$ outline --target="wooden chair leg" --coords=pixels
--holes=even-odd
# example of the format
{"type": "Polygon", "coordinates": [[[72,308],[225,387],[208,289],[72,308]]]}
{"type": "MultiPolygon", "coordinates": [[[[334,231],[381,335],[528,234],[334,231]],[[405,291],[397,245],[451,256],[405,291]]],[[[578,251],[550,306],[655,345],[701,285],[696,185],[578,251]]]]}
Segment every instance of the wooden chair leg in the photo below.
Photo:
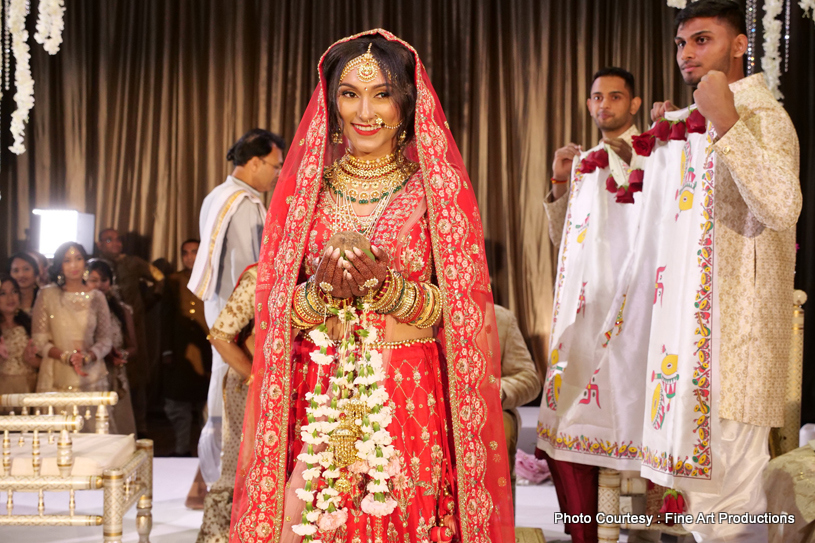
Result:
{"type": "Polygon", "coordinates": [[[105,470],[103,477],[104,506],[103,517],[103,527],[104,543],[121,543],[122,539],[123,519],[125,501],[124,482],[124,472],[120,469],[105,470]]]}
{"type": "MultiPolygon", "coordinates": [[[[621,475],[619,471],[606,468],[600,468],[599,473],[598,496],[598,513],[603,513],[607,515],[619,515],[621,475]]],[[[602,543],[615,543],[619,540],[620,528],[620,524],[608,524],[598,523],[598,540],[602,543]]]]}

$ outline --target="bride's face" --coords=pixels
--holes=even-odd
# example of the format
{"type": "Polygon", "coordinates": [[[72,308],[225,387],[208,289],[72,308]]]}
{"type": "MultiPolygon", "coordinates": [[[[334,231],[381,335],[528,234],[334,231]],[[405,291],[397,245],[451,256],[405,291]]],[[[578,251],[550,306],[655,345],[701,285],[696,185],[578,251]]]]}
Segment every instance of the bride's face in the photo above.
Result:
{"type": "Polygon", "coordinates": [[[392,153],[396,145],[396,126],[402,121],[394,101],[389,94],[381,69],[375,79],[367,83],[359,80],[357,70],[353,69],[340,82],[338,89],[337,104],[343,127],[343,134],[348,142],[351,154],[357,157],[372,160],[392,153]],[[393,128],[382,127],[382,123],[393,128]]]}

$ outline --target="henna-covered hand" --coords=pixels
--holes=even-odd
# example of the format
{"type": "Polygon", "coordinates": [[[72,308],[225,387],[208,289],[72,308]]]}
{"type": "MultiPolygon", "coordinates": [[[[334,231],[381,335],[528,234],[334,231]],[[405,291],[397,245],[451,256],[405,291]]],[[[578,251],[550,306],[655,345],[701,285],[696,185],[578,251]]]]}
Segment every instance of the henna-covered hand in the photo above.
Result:
{"type": "Polygon", "coordinates": [[[323,283],[331,285],[330,294],[337,298],[346,298],[351,296],[351,285],[344,279],[343,269],[340,263],[340,249],[328,246],[324,252],[322,257],[317,265],[317,270],[314,276],[314,281],[319,289],[323,283]]]}
{"type": "Polygon", "coordinates": [[[373,260],[362,251],[356,247],[351,251],[345,251],[346,259],[343,263],[345,280],[350,284],[352,295],[361,297],[380,288],[387,277],[389,261],[387,252],[372,245],[372,251],[377,259],[373,260]]]}

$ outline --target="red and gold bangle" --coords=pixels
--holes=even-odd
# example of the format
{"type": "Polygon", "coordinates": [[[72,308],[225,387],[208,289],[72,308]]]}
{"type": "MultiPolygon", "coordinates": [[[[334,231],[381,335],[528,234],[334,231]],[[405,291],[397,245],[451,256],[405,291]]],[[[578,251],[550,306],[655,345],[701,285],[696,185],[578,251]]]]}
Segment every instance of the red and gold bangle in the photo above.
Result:
{"type": "Polygon", "coordinates": [[[553,185],[557,185],[564,184],[568,183],[568,180],[558,180],[554,178],[551,178],[551,184],[553,185]]]}
{"type": "Polygon", "coordinates": [[[420,282],[413,283],[416,293],[416,299],[410,312],[405,317],[403,322],[411,323],[417,320],[422,313],[423,313],[428,302],[426,289],[424,284],[420,282]]]}
{"type": "Polygon", "coordinates": [[[428,328],[436,324],[441,315],[442,309],[442,302],[441,293],[438,287],[431,284],[427,284],[427,301],[425,305],[425,309],[416,321],[410,323],[419,328],[428,328]]]}
{"type": "Polygon", "coordinates": [[[401,299],[396,309],[392,312],[392,316],[400,322],[408,322],[407,316],[412,313],[418,297],[418,289],[415,282],[407,281],[405,283],[404,295],[401,299]]]}
{"type": "Polygon", "coordinates": [[[308,298],[308,283],[304,283],[296,286],[292,302],[292,313],[291,318],[293,326],[299,329],[306,329],[311,328],[323,322],[325,313],[321,313],[312,306],[308,298]]]}

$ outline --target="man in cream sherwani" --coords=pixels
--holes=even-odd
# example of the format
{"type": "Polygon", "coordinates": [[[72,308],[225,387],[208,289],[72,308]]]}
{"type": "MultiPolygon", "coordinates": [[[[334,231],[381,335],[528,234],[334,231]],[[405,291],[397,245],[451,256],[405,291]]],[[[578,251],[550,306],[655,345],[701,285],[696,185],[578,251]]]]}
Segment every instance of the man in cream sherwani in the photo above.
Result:
{"type": "Polygon", "coordinates": [[[677,61],[686,84],[694,86],[695,109],[677,111],[669,102],[654,104],[652,120],[679,124],[700,113],[705,124],[685,141],[658,142],[645,167],[645,184],[664,185],[661,205],[669,204],[660,224],[639,234],[656,237],[657,257],[632,286],[653,292],[648,358],[647,396],[652,403],[645,413],[643,475],[657,483],[681,490],[690,514],[715,513],[716,523],[684,522],[697,541],[767,542],[767,527],[758,516],[747,523],[719,521],[719,513],[762,515],[767,507],[761,478],[768,461],[769,428],[783,425],[786,368],[790,350],[796,224],[801,208],[798,140],[790,118],[769,89],[762,74],[744,77],[743,59],[747,46],[744,17],[737,3],[729,0],[698,0],[677,14],[677,61]]]}

